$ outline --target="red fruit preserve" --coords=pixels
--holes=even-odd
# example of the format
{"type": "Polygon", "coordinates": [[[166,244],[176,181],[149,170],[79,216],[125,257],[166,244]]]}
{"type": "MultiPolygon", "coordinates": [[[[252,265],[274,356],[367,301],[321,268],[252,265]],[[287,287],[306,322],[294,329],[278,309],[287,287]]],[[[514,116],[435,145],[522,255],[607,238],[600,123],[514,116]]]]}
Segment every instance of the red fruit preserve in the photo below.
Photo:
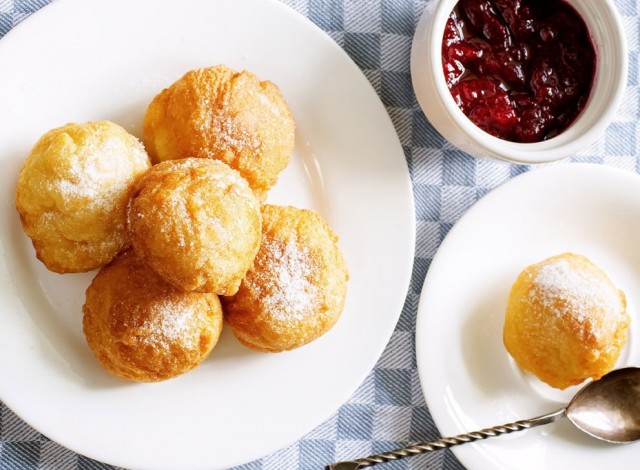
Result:
{"type": "Polygon", "coordinates": [[[446,82],[457,105],[478,127],[495,136],[509,141],[526,143],[543,141],[559,134],[573,122],[585,106],[592,86],[596,64],[595,50],[585,23],[578,13],[563,0],[460,0],[450,15],[445,30],[442,47],[442,62],[446,82]]]}

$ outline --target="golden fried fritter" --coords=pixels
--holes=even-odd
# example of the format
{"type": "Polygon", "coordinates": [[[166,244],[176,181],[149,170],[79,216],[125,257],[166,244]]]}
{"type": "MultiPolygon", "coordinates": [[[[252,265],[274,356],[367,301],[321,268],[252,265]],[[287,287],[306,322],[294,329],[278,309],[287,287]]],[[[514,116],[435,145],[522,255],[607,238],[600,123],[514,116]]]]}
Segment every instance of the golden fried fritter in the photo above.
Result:
{"type": "Polygon", "coordinates": [[[154,166],[137,180],[133,188],[128,210],[128,231],[132,245],[138,255],[169,283],[183,290],[209,292],[227,295],[234,294],[258,251],[261,233],[261,217],[259,203],[246,182],[238,173],[222,162],[208,159],[190,158],[163,162],[154,166]]]}
{"type": "Polygon", "coordinates": [[[276,182],[278,175],[287,165],[293,152],[295,123],[291,113],[278,87],[269,81],[261,81],[249,71],[237,72],[223,65],[190,71],[156,96],[148,108],[144,121],[144,143],[154,162],[191,157],[202,157],[221,160],[241,173],[260,200],[264,200],[267,192],[276,182]]]}
{"type": "Polygon", "coordinates": [[[217,295],[209,293],[184,292],[165,282],[130,250],[129,250],[101,269],[87,290],[83,321],[84,331],[88,344],[101,364],[114,375],[126,380],[152,382],[173,378],[194,368],[206,358],[217,343],[223,325],[220,301],[217,295]]]}
{"type": "Polygon", "coordinates": [[[69,124],[49,131],[40,138],[25,161],[19,176],[16,192],[16,206],[25,232],[32,240],[37,256],[49,270],[61,273],[90,271],[106,264],[128,245],[125,226],[126,210],[130,187],[135,178],[150,167],[150,161],[141,143],[118,125],[103,121],[83,124],[69,124]]]}
{"type": "Polygon", "coordinates": [[[266,204],[263,208],[263,231],[261,245],[253,266],[248,272],[235,296],[222,298],[223,308],[227,322],[240,342],[255,350],[269,352],[276,352],[293,349],[313,341],[332,328],[342,313],[346,296],[348,276],[346,264],[336,243],[337,237],[318,213],[308,210],[266,204]]]}
{"type": "Polygon", "coordinates": [[[614,286],[605,273],[584,256],[568,253],[549,258],[528,267],[520,274],[511,290],[506,313],[503,336],[506,348],[521,368],[530,372],[551,386],[562,389],[578,384],[589,378],[597,379],[613,369],[627,338],[629,322],[624,293],[614,286]]]}

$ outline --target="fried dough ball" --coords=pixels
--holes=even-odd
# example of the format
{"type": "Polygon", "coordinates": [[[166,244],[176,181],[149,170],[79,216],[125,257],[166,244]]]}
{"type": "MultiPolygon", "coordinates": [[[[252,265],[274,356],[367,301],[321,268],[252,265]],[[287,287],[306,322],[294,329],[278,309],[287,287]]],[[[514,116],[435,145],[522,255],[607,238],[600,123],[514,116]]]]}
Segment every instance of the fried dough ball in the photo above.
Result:
{"type": "Polygon", "coordinates": [[[145,382],[154,382],[173,378],[194,368],[206,358],[217,343],[223,324],[221,306],[216,294],[187,292],[179,290],[165,282],[130,250],[117,257],[112,263],[101,269],[87,290],[83,322],[85,336],[88,344],[101,364],[113,375],[126,380],[145,382]]]}
{"type": "Polygon", "coordinates": [[[208,159],[190,158],[163,162],[154,166],[134,183],[128,210],[128,231],[132,245],[138,255],[148,263],[161,277],[174,286],[189,291],[213,292],[217,294],[232,295],[237,291],[241,281],[252,262],[259,248],[261,232],[261,217],[259,203],[246,182],[238,173],[222,162],[208,159]]]}
{"type": "Polygon", "coordinates": [[[511,291],[507,307],[503,336],[506,348],[521,368],[530,372],[552,387],[563,389],[580,383],[589,378],[597,379],[613,369],[622,349],[626,343],[629,320],[624,293],[616,288],[604,272],[584,256],[570,253],[564,253],[527,267],[518,277],[511,291]]]}
{"type": "Polygon", "coordinates": [[[129,188],[136,177],[150,167],[150,161],[141,143],[118,125],[105,121],[82,124],[72,123],[49,131],[39,139],[24,163],[18,179],[15,202],[24,231],[31,238],[37,256],[49,270],[60,273],[91,271],[106,264],[128,245],[125,224],[129,188]]]}
{"type": "Polygon", "coordinates": [[[253,266],[248,272],[235,296],[222,298],[223,308],[227,322],[240,342],[252,349],[265,352],[278,352],[293,349],[313,341],[332,328],[342,313],[346,296],[348,276],[346,264],[336,243],[337,237],[318,213],[308,210],[266,204],[263,208],[263,228],[262,243],[253,266]]]}
{"type": "Polygon", "coordinates": [[[278,175],[287,165],[293,152],[295,123],[291,113],[278,87],[269,81],[261,81],[249,71],[237,72],[223,65],[189,72],[155,97],[147,110],[144,121],[144,143],[154,162],[190,157],[203,157],[221,160],[241,173],[260,200],[264,200],[267,192],[276,182],[278,175]]]}

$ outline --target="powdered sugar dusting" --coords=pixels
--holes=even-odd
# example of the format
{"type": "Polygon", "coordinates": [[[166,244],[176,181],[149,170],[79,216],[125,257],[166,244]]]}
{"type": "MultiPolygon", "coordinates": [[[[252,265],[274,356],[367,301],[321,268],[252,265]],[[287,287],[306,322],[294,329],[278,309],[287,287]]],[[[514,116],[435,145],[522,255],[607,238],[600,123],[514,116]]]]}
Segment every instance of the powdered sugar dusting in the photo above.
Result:
{"type": "Polygon", "coordinates": [[[118,204],[137,173],[146,167],[146,155],[141,148],[129,149],[126,141],[119,138],[109,137],[97,144],[89,139],[82,146],[77,148],[77,154],[75,158],[69,159],[69,166],[66,170],[64,179],[53,180],[49,181],[66,200],[85,200],[89,208],[110,211],[118,204]]]}
{"type": "Polygon", "coordinates": [[[620,299],[617,290],[603,281],[593,269],[575,269],[566,259],[559,259],[543,265],[533,280],[533,288],[529,294],[530,298],[534,297],[544,305],[545,309],[554,311],[559,316],[570,315],[581,325],[597,338],[604,335],[602,328],[614,328],[622,312],[620,299]],[[610,316],[594,323],[592,316],[594,314],[610,316]],[[601,324],[601,329],[595,327],[601,324]]]}
{"type": "Polygon", "coordinates": [[[242,126],[238,125],[238,118],[223,112],[221,112],[214,115],[212,124],[217,133],[218,143],[223,150],[239,151],[246,150],[258,151],[261,145],[260,140],[253,134],[249,132],[242,126]]]}
{"type": "Polygon", "coordinates": [[[267,110],[272,114],[274,119],[283,119],[282,114],[281,107],[277,106],[275,101],[265,94],[259,91],[257,94],[258,101],[263,105],[263,107],[267,110]]]}
{"type": "Polygon", "coordinates": [[[171,163],[172,173],[180,175],[180,180],[175,182],[176,187],[165,191],[163,179],[152,180],[135,199],[144,198],[146,202],[138,204],[133,203],[133,209],[128,215],[129,225],[147,218],[145,224],[160,232],[165,243],[175,244],[181,249],[189,249],[194,256],[210,257],[216,255],[212,248],[201,242],[214,239],[223,244],[231,244],[238,235],[239,221],[232,219],[223,223],[222,217],[227,218],[222,206],[213,202],[225,200],[228,206],[239,208],[241,203],[247,203],[250,208],[257,211],[259,204],[250,189],[247,182],[237,173],[221,162],[206,159],[190,158],[171,163]],[[154,197],[158,192],[162,192],[162,198],[154,197]],[[207,253],[194,254],[196,249],[207,253]],[[153,203],[157,199],[161,199],[161,204],[153,203]]]}
{"type": "Polygon", "coordinates": [[[151,309],[149,317],[142,327],[145,333],[142,337],[144,343],[151,345],[158,348],[168,348],[173,344],[178,344],[185,349],[193,349],[197,347],[198,335],[193,333],[191,325],[194,321],[195,312],[193,306],[166,298],[168,299],[159,299],[151,309]]]}
{"type": "Polygon", "coordinates": [[[259,256],[263,263],[259,271],[254,272],[255,279],[250,281],[260,286],[261,301],[265,309],[273,318],[285,321],[291,318],[302,318],[314,301],[318,294],[318,289],[311,281],[315,268],[307,250],[299,247],[295,240],[289,240],[285,243],[279,240],[264,240],[259,256]]]}
{"type": "Polygon", "coordinates": [[[193,121],[196,130],[204,134],[213,134],[216,139],[216,149],[206,148],[201,149],[209,158],[214,158],[219,150],[235,152],[249,151],[258,152],[262,146],[262,141],[255,131],[257,125],[261,120],[259,115],[260,109],[256,108],[256,99],[251,106],[246,106],[242,112],[238,112],[237,106],[233,104],[233,91],[221,92],[222,94],[213,102],[206,96],[200,98],[199,105],[193,121]]]}

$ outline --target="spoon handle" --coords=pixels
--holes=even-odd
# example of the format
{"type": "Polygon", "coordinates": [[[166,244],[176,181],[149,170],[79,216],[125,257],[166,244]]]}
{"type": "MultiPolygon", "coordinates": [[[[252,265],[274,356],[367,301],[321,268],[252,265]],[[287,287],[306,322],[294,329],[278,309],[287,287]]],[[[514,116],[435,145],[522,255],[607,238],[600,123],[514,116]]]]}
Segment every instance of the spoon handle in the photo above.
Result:
{"type": "Polygon", "coordinates": [[[523,430],[553,422],[565,416],[565,409],[561,409],[552,413],[529,419],[501,425],[469,433],[457,435],[453,437],[447,437],[434,441],[416,444],[400,449],[357,459],[352,461],[339,462],[328,465],[324,470],[359,470],[375,465],[443,449],[475,441],[523,430]]]}

